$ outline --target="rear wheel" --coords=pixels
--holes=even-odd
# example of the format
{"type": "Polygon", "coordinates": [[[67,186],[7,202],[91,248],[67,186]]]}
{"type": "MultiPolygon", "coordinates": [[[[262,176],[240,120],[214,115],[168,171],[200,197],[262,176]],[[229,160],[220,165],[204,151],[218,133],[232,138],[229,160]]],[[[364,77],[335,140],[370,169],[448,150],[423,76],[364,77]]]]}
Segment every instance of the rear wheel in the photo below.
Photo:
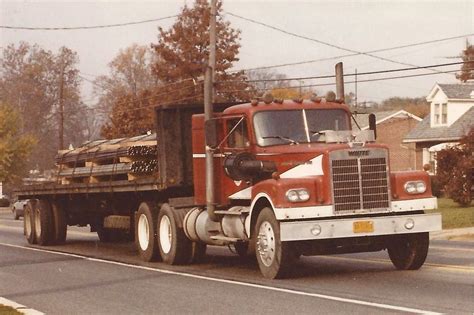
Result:
{"type": "Polygon", "coordinates": [[[281,278],[287,275],[295,256],[289,243],[280,241],[280,231],[279,224],[270,208],[264,208],[258,216],[255,230],[256,244],[256,256],[259,267],[264,277],[270,279],[281,278]]]}
{"type": "MultiPolygon", "coordinates": [[[[198,257],[198,255],[193,255],[193,244],[186,236],[183,229],[177,224],[178,217],[173,210],[168,204],[163,204],[160,210],[159,217],[158,215],[157,230],[158,242],[160,254],[164,262],[171,264],[182,264],[191,262],[194,256],[198,257]]],[[[196,250],[194,254],[199,254],[196,250]]]]}
{"type": "Polygon", "coordinates": [[[39,200],[36,204],[34,208],[34,227],[35,237],[38,244],[42,246],[48,245],[51,243],[53,236],[53,216],[50,202],[46,200],[39,200]]]}
{"type": "Polygon", "coordinates": [[[29,244],[36,244],[36,240],[34,231],[35,227],[34,228],[35,223],[34,216],[34,209],[36,206],[37,200],[29,200],[26,205],[25,207],[24,214],[24,234],[29,244]]]}
{"type": "Polygon", "coordinates": [[[140,205],[136,215],[135,224],[135,245],[140,256],[144,261],[151,261],[155,260],[158,256],[158,248],[156,234],[156,222],[157,210],[156,206],[149,202],[142,202],[140,205]]]}
{"type": "Polygon", "coordinates": [[[64,244],[67,236],[67,220],[65,211],[62,205],[58,202],[53,202],[51,206],[54,220],[54,224],[53,241],[56,244],[64,244]]]}
{"type": "Polygon", "coordinates": [[[387,248],[389,256],[394,266],[400,270],[418,270],[424,263],[428,254],[429,242],[429,232],[423,232],[425,233],[408,234],[397,236],[388,244],[387,248]]]}

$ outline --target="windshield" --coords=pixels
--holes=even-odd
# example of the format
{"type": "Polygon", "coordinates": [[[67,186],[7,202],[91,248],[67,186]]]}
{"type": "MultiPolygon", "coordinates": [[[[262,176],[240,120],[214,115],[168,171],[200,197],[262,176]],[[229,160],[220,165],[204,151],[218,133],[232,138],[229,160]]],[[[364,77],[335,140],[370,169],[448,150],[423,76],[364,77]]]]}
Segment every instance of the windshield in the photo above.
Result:
{"type": "Polygon", "coordinates": [[[321,141],[320,139],[321,131],[330,130],[338,131],[343,130],[349,130],[349,123],[347,114],[344,110],[338,109],[307,109],[305,110],[291,110],[269,111],[263,111],[255,114],[254,121],[255,131],[258,145],[263,146],[304,143],[321,141]]]}

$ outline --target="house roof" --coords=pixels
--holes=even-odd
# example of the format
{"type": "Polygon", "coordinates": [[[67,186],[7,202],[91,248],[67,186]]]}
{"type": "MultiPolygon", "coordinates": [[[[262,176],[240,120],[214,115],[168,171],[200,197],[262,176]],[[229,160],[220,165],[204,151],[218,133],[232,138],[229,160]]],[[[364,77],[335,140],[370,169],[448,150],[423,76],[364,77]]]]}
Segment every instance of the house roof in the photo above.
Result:
{"type": "MultiPolygon", "coordinates": [[[[408,112],[404,110],[393,110],[391,111],[387,111],[373,112],[376,116],[376,124],[379,124],[383,122],[392,118],[403,118],[410,117],[418,121],[422,120],[421,118],[408,112]]],[[[369,117],[368,119],[370,113],[358,113],[354,115],[355,120],[362,130],[368,129],[369,125],[369,117]]],[[[358,130],[357,124],[353,124],[353,129],[358,130]]]]}
{"type": "Polygon", "coordinates": [[[409,132],[404,138],[403,142],[414,142],[437,141],[452,141],[459,140],[468,133],[471,128],[474,128],[474,105],[463,115],[450,126],[431,128],[430,125],[430,115],[428,115],[409,132]]]}
{"type": "Polygon", "coordinates": [[[445,93],[449,100],[450,99],[472,99],[471,94],[474,90],[474,84],[467,83],[469,84],[436,84],[435,86],[427,97],[428,101],[433,98],[438,87],[445,93]]]}

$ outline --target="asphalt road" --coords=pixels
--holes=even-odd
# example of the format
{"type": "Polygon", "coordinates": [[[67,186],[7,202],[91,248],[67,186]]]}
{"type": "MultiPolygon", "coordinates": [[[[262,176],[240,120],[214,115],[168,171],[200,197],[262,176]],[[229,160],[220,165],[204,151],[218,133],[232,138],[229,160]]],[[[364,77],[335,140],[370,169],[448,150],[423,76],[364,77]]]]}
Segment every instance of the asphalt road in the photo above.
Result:
{"type": "Polygon", "coordinates": [[[295,267],[291,279],[269,281],[261,277],[255,262],[242,260],[226,248],[210,247],[205,263],[187,266],[169,266],[162,263],[145,263],[136,258],[133,243],[105,244],[99,242],[95,233],[88,233],[86,228],[69,228],[67,245],[48,247],[28,246],[23,236],[23,221],[14,221],[10,213],[0,212],[0,296],[48,314],[167,314],[213,313],[240,314],[320,314],[327,313],[350,314],[419,313],[461,313],[472,314],[474,310],[474,242],[450,241],[432,241],[427,261],[420,271],[398,271],[394,269],[385,252],[330,256],[302,257],[295,267]]]}

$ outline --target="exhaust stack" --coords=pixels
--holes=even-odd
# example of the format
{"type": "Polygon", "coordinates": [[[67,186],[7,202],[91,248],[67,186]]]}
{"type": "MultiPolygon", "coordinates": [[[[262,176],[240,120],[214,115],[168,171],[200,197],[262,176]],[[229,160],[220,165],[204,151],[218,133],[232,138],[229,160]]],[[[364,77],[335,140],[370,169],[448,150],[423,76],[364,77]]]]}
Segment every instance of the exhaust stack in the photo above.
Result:
{"type": "Polygon", "coordinates": [[[336,99],[344,103],[345,96],[344,91],[344,79],[343,68],[343,64],[344,63],[340,62],[335,65],[336,85],[336,99]]]}

